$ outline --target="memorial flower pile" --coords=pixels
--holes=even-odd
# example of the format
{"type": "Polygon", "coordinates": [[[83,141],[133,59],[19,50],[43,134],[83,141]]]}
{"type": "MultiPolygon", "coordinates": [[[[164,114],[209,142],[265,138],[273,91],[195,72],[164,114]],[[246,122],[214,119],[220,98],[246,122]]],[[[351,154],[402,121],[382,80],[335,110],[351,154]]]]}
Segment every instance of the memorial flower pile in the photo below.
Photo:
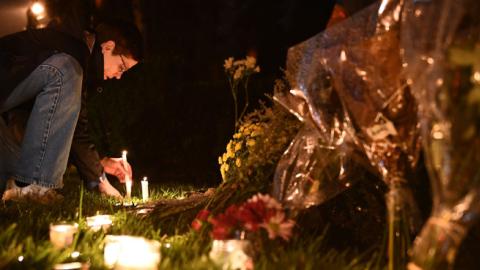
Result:
{"type": "Polygon", "coordinates": [[[248,234],[259,234],[263,233],[267,234],[270,240],[277,239],[282,239],[287,241],[291,238],[293,228],[296,223],[292,220],[287,218],[282,206],[274,199],[268,195],[263,195],[259,193],[242,204],[234,204],[228,207],[224,212],[217,215],[213,215],[205,209],[199,212],[196,218],[192,223],[193,230],[198,231],[202,229],[210,230],[210,234],[213,238],[218,240],[231,239],[239,236],[238,234],[244,232],[248,234]]]}

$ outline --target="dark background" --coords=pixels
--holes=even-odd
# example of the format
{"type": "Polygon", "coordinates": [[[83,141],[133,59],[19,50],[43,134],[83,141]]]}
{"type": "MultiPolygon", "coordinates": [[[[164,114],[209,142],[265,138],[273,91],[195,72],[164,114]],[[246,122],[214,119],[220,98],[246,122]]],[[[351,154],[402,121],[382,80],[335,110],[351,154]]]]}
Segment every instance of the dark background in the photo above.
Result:
{"type": "MultiPolygon", "coordinates": [[[[101,155],[120,156],[122,149],[127,149],[129,161],[133,166],[135,179],[147,175],[152,181],[169,182],[207,186],[218,184],[221,180],[217,163],[234,131],[233,100],[223,68],[223,61],[230,56],[240,59],[248,55],[257,57],[262,72],[254,75],[250,82],[249,112],[259,106],[259,99],[270,101],[265,95],[271,94],[275,78],[281,78],[288,48],[322,31],[325,27],[335,3],[340,2],[350,14],[369,4],[372,0],[205,0],[77,0],[90,1],[95,6],[94,17],[96,22],[108,19],[121,19],[134,22],[142,32],[144,40],[145,61],[125,73],[122,79],[107,81],[101,92],[94,90],[89,93],[89,111],[92,134],[101,155]]],[[[0,27],[0,36],[22,30],[26,24],[26,12],[32,0],[0,0],[0,13],[2,20],[0,27]]],[[[54,5],[70,5],[72,0],[47,0],[54,5]]]]}
{"type": "MultiPolygon", "coordinates": [[[[215,0],[211,1],[191,0],[97,0],[97,18],[119,18],[135,22],[144,35],[146,60],[143,64],[127,72],[121,81],[112,80],[106,83],[103,92],[90,93],[89,106],[92,126],[100,152],[117,157],[123,148],[129,150],[129,160],[133,165],[135,179],[147,174],[152,181],[188,183],[203,186],[219,184],[221,178],[217,162],[218,158],[223,152],[234,131],[233,102],[223,68],[223,61],[230,56],[243,59],[247,55],[256,56],[262,71],[253,78],[250,85],[250,111],[258,107],[258,99],[269,100],[264,96],[272,92],[274,80],[281,77],[288,47],[304,40],[323,30],[335,4],[335,0],[279,0],[275,1],[243,0],[215,0]]],[[[344,6],[351,13],[373,1],[344,1],[344,6]]]]}

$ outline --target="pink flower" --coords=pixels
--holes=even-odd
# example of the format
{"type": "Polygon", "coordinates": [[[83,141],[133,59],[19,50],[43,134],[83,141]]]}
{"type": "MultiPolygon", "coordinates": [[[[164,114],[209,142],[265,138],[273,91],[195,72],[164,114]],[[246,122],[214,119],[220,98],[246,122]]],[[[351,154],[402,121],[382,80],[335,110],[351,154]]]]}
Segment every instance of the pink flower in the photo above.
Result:
{"type": "Polygon", "coordinates": [[[255,195],[250,199],[246,202],[254,202],[254,203],[258,202],[262,202],[267,207],[265,208],[280,210],[282,209],[282,205],[273,198],[268,195],[263,195],[260,193],[259,193],[255,195]]]}
{"type": "Polygon", "coordinates": [[[276,237],[280,237],[287,241],[290,239],[292,232],[293,227],[296,223],[294,221],[290,219],[286,220],[285,218],[285,214],[282,212],[277,212],[276,215],[272,216],[269,220],[262,224],[260,226],[266,229],[268,233],[269,239],[275,239],[276,237]]]}

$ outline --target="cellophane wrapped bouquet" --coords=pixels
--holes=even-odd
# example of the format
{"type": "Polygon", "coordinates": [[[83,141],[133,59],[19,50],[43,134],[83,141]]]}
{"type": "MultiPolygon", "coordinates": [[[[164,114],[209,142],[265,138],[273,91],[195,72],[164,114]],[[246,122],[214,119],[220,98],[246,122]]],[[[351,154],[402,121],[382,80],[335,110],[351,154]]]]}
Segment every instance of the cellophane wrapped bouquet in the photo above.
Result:
{"type": "Polygon", "coordinates": [[[452,269],[458,249],[471,225],[477,221],[480,210],[480,15],[480,2],[476,0],[438,0],[434,1],[406,1],[402,17],[402,50],[404,56],[407,79],[420,106],[419,114],[421,121],[423,140],[433,193],[433,208],[431,216],[414,242],[409,269],[452,269]]]}

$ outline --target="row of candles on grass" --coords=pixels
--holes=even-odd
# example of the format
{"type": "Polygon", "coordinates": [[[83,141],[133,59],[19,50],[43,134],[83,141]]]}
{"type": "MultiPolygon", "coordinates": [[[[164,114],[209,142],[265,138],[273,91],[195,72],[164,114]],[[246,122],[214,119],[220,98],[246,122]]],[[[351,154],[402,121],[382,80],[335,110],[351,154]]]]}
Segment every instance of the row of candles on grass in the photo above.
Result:
{"type": "MultiPolygon", "coordinates": [[[[160,262],[160,244],[158,241],[127,235],[108,235],[105,237],[104,254],[104,263],[107,268],[118,270],[153,270],[157,269],[160,262]]],[[[245,250],[249,248],[249,242],[245,240],[214,240],[212,248],[209,257],[216,263],[228,268],[241,269],[252,269],[244,266],[251,264],[251,258],[245,254],[245,250]]],[[[75,235],[79,231],[79,227],[77,223],[50,224],[50,242],[57,248],[61,249],[70,247],[73,244],[75,235]]],[[[113,224],[113,217],[110,215],[103,215],[97,214],[97,215],[86,218],[86,224],[89,229],[95,232],[102,230],[106,233],[113,224]]],[[[54,269],[85,269],[85,265],[78,262],[55,265],[54,269]]],[[[126,193],[124,205],[130,201],[131,203],[132,179],[127,175],[125,179],[126,193]]],[[[142,188],[142,199],[144,203],[149,200],[148,181],[146,176],[141,182],[142,188]]],[[[122,151],[122,161],[125,168],[128,168],[127,155],[127,151],[122,151]]],[[[79,253],[76,251],[72,253],[72,258],[77,257],[79,253]]],[[[171,244],[167,243],[164,247],[169,248],[171,244]]]]}
{"type": "MultiPolygon", "coordinates": [[[[107,268],[117,270],[157,270],[161,257],[160,249],[161,243],[155,240],[151,240],[141,237],[125,235],[107,235],[105,238],[104,253],[104,264],[107,268]]],[[[251,250],[251,244],[248,240],[238,239],[232,240],[214,240],[212,246],[209,256],[212,261],[224,269],[235,269],[248,270],[253,269],[253,263],[252,258],[249,254],[251,250]]],[[[75,234],[78,232],[78,224],[59,224],[50,226],[50,239],[53,245],[58,248],[67,248],[73,244],[75,234]]],[[[97,216],[87,217],[87,225],[91,230],[96,231],[102,230],[106,233],[113,224],[113,218],[109,215],[95,215],[97,216]]],[[[53,269],[89,269],[80,262],[60,264],[53,269]]],[[[79,257],[79,251],[74,251],[71,258],[79,257]]],[[[165,243],[164,248],[171,248],[171,243],[165,243]]]]}
{"type": "MultiPolygon", "coordinates": [[[[110,269],[121,270],[153,270],[158,269],[158,265],[160,261],[160,242],[153,240],[149,240],[142,237],[138,237],[126,235],[108,235],[105,237],[104,254],[104,264],[110,269]]],[[[50,240],[54,247],[61,249],[70,247],[74,243],[75,234],[79,232],[79,227],[77,223],[63,223],[59,224],[54,224],[50,225],[50,240]]],[[[113,217],[110,215],[96,215],[86,218],[86,224],[89,229],[96,232],[102,230],[106,233],[113,224],[113,217]]],[[[85,269],[78,266],[82,263],[71,264],[73,263],[57,264],[54,269],[85,269]]],[[[75,252],[71,254],[73,255],[79,252],[75,252]]]]}
{"type": "MultiPolygon", "coordinates": [[[[144,202],[148,201],[149,197],[148,181],[147,177],[143,177],[141,181],[142,194],[142,198],[143,202],[144,202]]],[[[133,181],[128,174],[125,177],[126,194],[125,198],[127,201],[131,200],[131,194],[133,181]]],[[[122,161],[125,168],[128,168],[127,153],[125,149],[123,152],[122,150],[122,161]]]]}
{"type": "MultiPolygon", "coordinates": [[[[157,269],[160,259],[160,244],[158,241],[150,240],[144,238],[125,235],[107,235],[105,239],[104,254],[104,262],[107,267],[111,269],[129,269],[133,270],[139,269],[152,270],[157,269]]],[[[59,224],[51,224],[49,234],[51,243],[57,248],[67,248],[73,244],[75,235],[79,230],[77,223],[63,223],[59,224]]],[[[86,218],[86,224],[89,229],[95,232],[102,230],[106,233],[113,224],[113,217],[110,215],[96,215],[86,218]]],[[[126,192],[124,206],[131,202],[131,196],[133,180],[127,174],[125,178],[126,192]]],[[[145,176],[141,182],[142,192],[142,201],[146,203],[149,199],[148,180],[145,176]]],[[[57,265],[54,269],[84,269],[82,268],[76,268],[79,264],[66,263],[57,265]]],[[[127,155],[127,151],[122,151],[122,160],[124,168],[128,168],[127,155]]]]}

